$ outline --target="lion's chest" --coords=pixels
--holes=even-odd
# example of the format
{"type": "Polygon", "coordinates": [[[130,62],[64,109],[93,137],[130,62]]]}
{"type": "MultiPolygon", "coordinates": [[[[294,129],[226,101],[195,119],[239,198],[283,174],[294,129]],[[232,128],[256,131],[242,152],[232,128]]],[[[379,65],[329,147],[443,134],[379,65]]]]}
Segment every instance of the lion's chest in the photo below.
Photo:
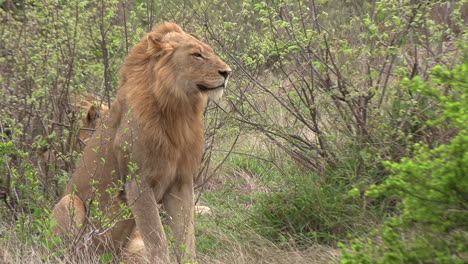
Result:
{"type": "Polygon", "coordinates": [[[120,170],[123,177],[129,177],[125,175],[137,176],[161,193],[176,181],[185,181],[192,180],[200,165],[204,140],[203,131],[203,124],[196,124],[185,122],[175,127],[147,126],[145,127],[139,126],[130,118],[124,118],[123,123],[128,124],[133,124],[122,128],[115,139],[116,152],[118,157],[120,170]]]}

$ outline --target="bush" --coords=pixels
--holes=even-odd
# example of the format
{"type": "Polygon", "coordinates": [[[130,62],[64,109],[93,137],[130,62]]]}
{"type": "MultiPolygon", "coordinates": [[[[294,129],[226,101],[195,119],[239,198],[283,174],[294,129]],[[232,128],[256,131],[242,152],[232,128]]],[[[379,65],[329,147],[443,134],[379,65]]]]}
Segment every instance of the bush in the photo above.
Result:
{"type": "Polygon", "coordinates": [[[391,171],[391,176],[383,183],[373,188],[366,193],[371,196],[387,195],[394,195],[402,199],[399,205],[400,214],[386,221],[381,231],[372,239],[359,239],[352,241],[350,249],[344,249],[342,263],[466,263],[468,250],[468,233],[466,227],[468,220],[468,147],[468,96],[468,58],[465,53],[464,63],[452,70],[448,70],[440,66],[434,68],[432,74],[433,82],[423,82],[418,78],[403,81],[406,85],[416,92],[420,92],[427,97],[438,101],[443,112],[442,117],[428,123],[429,127],[446,121],[446,128],[455,128],[460,132],[448,143],[432,149],[425,145],[415,144],[415,156],[404,158],[399,163],[393,162],[386,163],[391,171]],[[451,93],[444,93],[450,87],[451,93]]]}

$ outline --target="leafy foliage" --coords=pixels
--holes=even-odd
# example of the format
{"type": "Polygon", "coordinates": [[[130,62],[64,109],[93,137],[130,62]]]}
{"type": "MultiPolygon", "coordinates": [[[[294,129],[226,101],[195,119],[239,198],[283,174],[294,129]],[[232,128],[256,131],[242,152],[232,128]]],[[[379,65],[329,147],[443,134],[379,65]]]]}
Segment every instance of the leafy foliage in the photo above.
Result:
{"type": "Polygon", "coordinates": [[[421,92],[425,96],[439,101],[443,114],[439,119],[430,121],[428,125],[432,126],[443,121],[448,121],[450,125],[458,129],[458,133],[449,144],[445,144],[432,149],[423,145],[416,145],[415,156],[404,158],[399,163],[393,162],[386,162],[392,174],[385,182],[369,190],[367,194],[372,196],[383,195],[395,195],[401,199],[400,208],[400,214],[387,220],[380,235],[382,243],[359,239],[351,243],[351,251],[344,251],[343,263],[428,263],[432,261],[439,263],[465,263],[468,250],[468,236],[465,228],[468,221],[468,152],[468,130],[466,125],[468,121],[468,82],[466,78],[468,71],[468,57],[465,56],[464,63],[451,70],[441,67],[436,67],[432,73],[433,82],[423,82],[417,78],[413,80],[405,80],[405,84],[412,90],[421,92]],[[443,92],[449,86],[453,91],[445,96],[443,92]]]}

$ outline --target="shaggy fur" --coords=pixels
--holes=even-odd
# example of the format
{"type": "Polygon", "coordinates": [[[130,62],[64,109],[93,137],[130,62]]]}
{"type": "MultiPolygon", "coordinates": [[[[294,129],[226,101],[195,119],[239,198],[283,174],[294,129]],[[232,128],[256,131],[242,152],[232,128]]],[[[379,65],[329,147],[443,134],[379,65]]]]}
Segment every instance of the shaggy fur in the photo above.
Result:
{"type": "Polygon", "coordinates": [[[86,233],[87,227],[100,235],[94,237],[95,246],[101,248],[109,247],[117,251],[127,246],[137,228],[140,232],[142,241],[146,250],[146,257],[153,263],[169,263],[169,253],[167,242],[159,214],[157,203],[162,202],[170,218],[170,224],[177,246],[176,252],[178,261],[196,259],[194,228],[193,178],[199,167],[204,141],[202,115],[209,97],[216,99],[220,97],[231,71],[230,67],[217,57],[211,48],[194,36],[184,32],[177,24],[164,23],[143,37],[127,57],[121,71],[120,87],[107,119],[87,144],[81,161],[67,186],[64,198],[55,206],[53,217],[57,220],[56,231],[60,235],[70,232],[78,236],[86,233]],[[119,219],[121,202],[129,206],[134,218],[113,221],[111,226],[106,225],[107,220],[119,219]],[[72,211],[81,213],[85,207],[87,217],[80,228],[76,228],[78,216],[68,213],[71,206],[76,208],[72,211]],[[91,221],[91,202],[105,217],[91,221]],[[76,207],[81,201],[81,209],[76,207]]]}

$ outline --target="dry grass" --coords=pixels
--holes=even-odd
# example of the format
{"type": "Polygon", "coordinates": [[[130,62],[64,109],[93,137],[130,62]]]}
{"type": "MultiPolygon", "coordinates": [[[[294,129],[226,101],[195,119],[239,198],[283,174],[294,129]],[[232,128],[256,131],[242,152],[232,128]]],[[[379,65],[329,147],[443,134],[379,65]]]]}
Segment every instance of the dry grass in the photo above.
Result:
{"type": "Polygon", "coordinates": [[[39,241],[45,237],[45,234],[37,235],[31,235],[27,238],[28,242],[25,242],[25,239],[20,237],[28,234],[26,230],[21,234],[14,230],[14,225],[4,222],[0,222],[0,264],[47,263],[73,264],[77,263],[84,264],[99,263],[103,263],[100,259],[100,255],[96,252],[89,250],[79,250],[72,253],[63,246],[55,249],[49,249],[39,241]],[[65,253],[58,252],[60,251],[65,253]]]}
{"type": "MultiPolygon", "coordinates": [[[[248,234],[252,239],[241,241],[233,238],[219,229],[204,230],[208,232],[214,237],[221,246],[214,251],[207,253],[199,253],[199,264],[251,264],[256,263],[260,264],[264,263],[273,264],[288,264],[292,263],[299,264],[322,263],[338,263],[340,255],[338,249],[326,246],[317,245],[304,250],[299,250],[292,248],[281,248],[269,241],[255,234],[248,234]]],[[[58,263],[63,264],[80,263],[84,264],[99,263],[103,263],[98,254],[89,251],[85,253],[81,252],[78,257],[67,253],[61,256],[54,256],[56,252],[47,249],[40,244],[27,244],[21,241],[14,230],[14,226],[4,223],[0,223],[0,263],[5,264],[32,263],[58,263]]],[[[119,263],[117,260],[111,263],[119,263]]]]}
{"type": "Polygon", "coordinates": [[[222,246],[215,251],[208,254],[201,254],[199,257],[199,263],[220,264],[250,264],[254,263],[263,264],[289,264],[293,263],[297,264],[324,263],[339,263],[340,253],[339,249],[321,245],[316,245],[304,250],[300,250],[292,248],[280,248],[275,244],[258,235],[250,234],[253,238],[249,240],[239,241],[234,239],[225,233],[213,230],[216,234],[212,234],[222,246]]]}
{"type": "Polygon", "coordinates": [[[21,243],[13,230],[14,226],[8,225],[5,223],[0,223],[0,263],[10,264],[23,263],[38,263],[42,262],[41,259],[45,254],[44,254],[43,250],[38,250],[33,247],[35,246],[27,245],[21,243]]]}

